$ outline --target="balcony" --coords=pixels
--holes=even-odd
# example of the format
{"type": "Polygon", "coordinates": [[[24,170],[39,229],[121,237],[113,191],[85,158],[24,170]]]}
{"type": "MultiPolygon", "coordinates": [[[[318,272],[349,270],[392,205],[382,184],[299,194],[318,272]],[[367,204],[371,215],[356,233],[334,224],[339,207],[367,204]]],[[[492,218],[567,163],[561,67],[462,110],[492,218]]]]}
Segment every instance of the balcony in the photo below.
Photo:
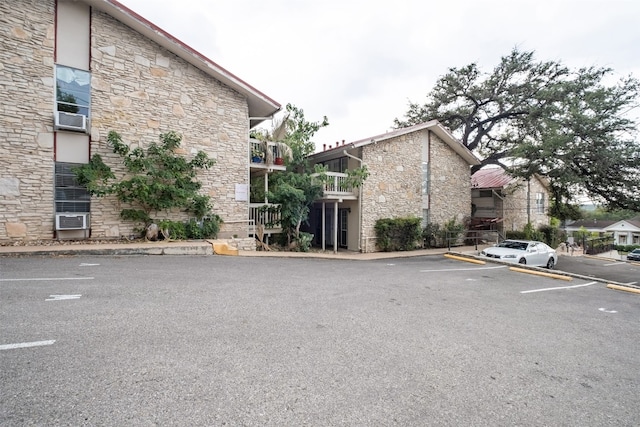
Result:
{"type": "MultiPolygon", "coordinates": [[[[348,175],[344,173],[332,172],[325,172],[326,178],[324,179],[323,188],[324,192],[321,200],[358,200],[359,189],[348,184],[348,175]]],[[[312,176],[316,177],[320,175],[314,173],[312,176]]]]}
{"type": "Polygon", "coordinates": [[[255,227],[262,224],[265,233],[279,233],[282,231],[281,224],[280,204],[262,203],[249,203],[249,218],[254,225],[254,230],[250,230],[250,234],[255,234],[255,227]]]}
{"type": "Polygon", "coordinates": [[[258,170],[273,171],[277,170],[282,171],[286,170],[286,166],[284,164],[284,154],[280,152],[280,150],[277,144],[273,142],[266,142],[268,153],[265,149],[265,143],[255,139],[250,139],[250,168],[258,170]]]}

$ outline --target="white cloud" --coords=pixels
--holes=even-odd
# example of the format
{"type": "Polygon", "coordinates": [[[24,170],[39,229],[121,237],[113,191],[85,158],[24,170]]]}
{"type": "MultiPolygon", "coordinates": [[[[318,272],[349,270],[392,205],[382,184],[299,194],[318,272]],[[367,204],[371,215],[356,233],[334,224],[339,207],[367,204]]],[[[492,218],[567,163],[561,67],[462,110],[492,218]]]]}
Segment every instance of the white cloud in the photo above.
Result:
{"type": "Polygon", "coordinates": [[[125,5],[202,53],[223,67],[282,104],[291,103],[304,110],[307,120],[320,121],[326,114],[331,124],[315,136],[318,147],[344,139],[348,142],[385,132],[391,128],[394,118],[403,116],[409,101],[422,102],[436,80],[450,68],[476,62],[487,72],[516,45],[524,50],[535,50],[538,60],[558,60],[573,68],[596,65],[610,67],[621,75],[633,74],[640,78],[640,57],[637,53],[640,37],[636,22],[640,12],[640,3],[635,0],[452,0],[440,3],[417,0],[396,0],[392,2],[374,2],[362,0],[275,0],[268,2],[252,0],[119,0],[125,5]]]}

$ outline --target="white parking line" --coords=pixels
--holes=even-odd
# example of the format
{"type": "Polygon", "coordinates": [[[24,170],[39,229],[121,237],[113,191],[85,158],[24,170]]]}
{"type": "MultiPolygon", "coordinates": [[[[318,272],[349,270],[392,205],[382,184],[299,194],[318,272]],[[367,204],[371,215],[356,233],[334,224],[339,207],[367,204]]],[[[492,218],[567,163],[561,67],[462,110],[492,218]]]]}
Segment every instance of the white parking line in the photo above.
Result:
{"type": "Polygon", "coordinates": [[[49,299],[45,299],[45,301],[58,301],[76,299],[78,299],[83,295],[79,294],[76,294],[72,295],[52,295],[48,296],[50,297],[49,299]]]}
{"type": "Polygon", "coordinates": [[[420,270],[420,272],[435,272],[456,271],[466,271],[485,270],[505,268],[507,267],[502,265],[500,266],[485,267],[467,268],[446,269],[432,270],[420,270]]]}
{"type": "Polygon", "coordinates": [[[548,288],[538,289],[525,291],[521,291],[522,294],[539,292],[557,290],[570,289],[589,286],[590,286],[599,282],[589,282],[589,283],[578,285],[560,287],[548,288]]]}
{"type": "Polygon", "coordinates": [[[25,348],[41,346],[51,345],[56,342],[54,341],[56,340],[48,340],[44,341],[29,342],[13,344],[0,345],[0,350],[8,350],[12,349],[25,348]]]}
{"type": "Polygon", "coordinates": [[[621,265],[622,266],[626,265],[626,263],[622,262],[616,262],[612,263],[604,264],[604,266],[617,266],[621,265]]]}
{"type": "Polygon", "coordinates": [[[93,277],[72,277],[68,278],[31,278],[9,279],[0,279],[0,282],[5,282],[26,281],[51,281],[74,280],[92,280],[95,278],[93,277]]]}

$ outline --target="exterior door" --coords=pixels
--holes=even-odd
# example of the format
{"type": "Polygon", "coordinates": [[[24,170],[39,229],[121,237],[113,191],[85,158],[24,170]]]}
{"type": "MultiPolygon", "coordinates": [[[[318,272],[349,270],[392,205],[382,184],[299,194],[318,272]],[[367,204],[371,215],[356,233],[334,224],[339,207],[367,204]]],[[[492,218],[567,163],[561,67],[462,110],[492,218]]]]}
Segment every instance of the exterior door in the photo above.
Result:
{"type": "Polygon", "coordinates": [[[347,248],[348,246],[347,235],[348,237],[348,209],[339,209],[338,216],[339,225],[338,232],[338,243],[340,247],[347,248]]]}

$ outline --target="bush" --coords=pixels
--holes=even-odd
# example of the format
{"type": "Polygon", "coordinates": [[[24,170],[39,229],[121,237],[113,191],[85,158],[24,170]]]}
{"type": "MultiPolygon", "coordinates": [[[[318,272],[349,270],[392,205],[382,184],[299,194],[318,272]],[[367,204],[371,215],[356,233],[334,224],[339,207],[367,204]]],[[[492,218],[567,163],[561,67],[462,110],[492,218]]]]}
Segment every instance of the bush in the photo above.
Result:
{"type": "MultiPolygon", "coordinates": [[[[103,197],[111,194],[126,207],[120,213],[122,219],[137,223],[145,227],[154,222],[155,215],[160,212],[186,212],[199,219],[209,216],[212,208],[209,195],[199,194],[202,185],[197,176],[199,172],[210,168],[216,163],[203,151],[199,151],[189,160],[179,153],[182,136],[172,131],[159,135],[160,142],[151,142],[146,149],[140,147],[131,149],[129,144],[124,143],[121,136],[116,131],[109,131],[107,141],[113,152],[119,156],[127,172],[122,178],[117,179],[110,166],[104,163],[100,155],[94,154],[88,163],[73,169],[79,184],[85,186],[92,196],[103,197]]],[[[178,239],[194,236],[208,237],[217,235],[219,227],[219,220],[207,225],[202,219],[196,226],[175,221],[164,220],[156,224],[170,236],[165,238],[178,239]]]]}
{"type": "Polygon", "coordinates": [[[455,218],[453,218],[442,225],[435,223],[428,223],[422,230],[423,246],[428,248],[437,247],[446,247],[452,245],[458,245],[461,241],[461,237],[463,237],[466,229],[464,224],[460,223],[457,223],[455,218]]]}
{"type": "Polygon", "coordinates": [[[295,241],[296,243],[295,247],[297,251],[302,252],[308,252],[311,246],[311,243],[313,239],[314,235],[309,233],[304,232],[300,232],[299,235],[295,241]]]}
{"type": "Polygon", "coordinates": [[[186,222],[167,220],[158,221],[158,226],[164,239],[178,240],[191,239],[212,239],[216,238],[219,231],[222,220],[218,215],[203,218],[200,222],[192,218],[186,222]]]}
{"type": "Polygon", "coordinates": [[[420,225],[421,221],[420,218],[400,218],[392,219],[387,218],[377,220],[375,227],[377,241],[377,245],[381,250],[386,252],[395,251],[403,251],[412,250],[421,246],[419,243],[422,236],[422,231],[420,225]]]}
{"type": "Polygon", "coordinates": [[[629,253],[635,249],[640,248],[640,245],[615,245],[614,248],[616,250],[619,252],[629,253]]]}
{"type": "Polygon", "coordinates": [[[422,236],[424,244],[424,247],[429,248],[435,247],[439,247],[441,239],[440,240],[441,233],[440,229],[440,225],[436,223],[428,223],[422,231],[422,236]]]}
{"type": "Polygon", "coordinates": [[[160,231],[160,235],[167,240],[171,239],[174,240],[183,240],[187,238],[186,228],[185,223],[177,221],[167,220],[162,220],[158,222],[158,227],[160,231]]]}

